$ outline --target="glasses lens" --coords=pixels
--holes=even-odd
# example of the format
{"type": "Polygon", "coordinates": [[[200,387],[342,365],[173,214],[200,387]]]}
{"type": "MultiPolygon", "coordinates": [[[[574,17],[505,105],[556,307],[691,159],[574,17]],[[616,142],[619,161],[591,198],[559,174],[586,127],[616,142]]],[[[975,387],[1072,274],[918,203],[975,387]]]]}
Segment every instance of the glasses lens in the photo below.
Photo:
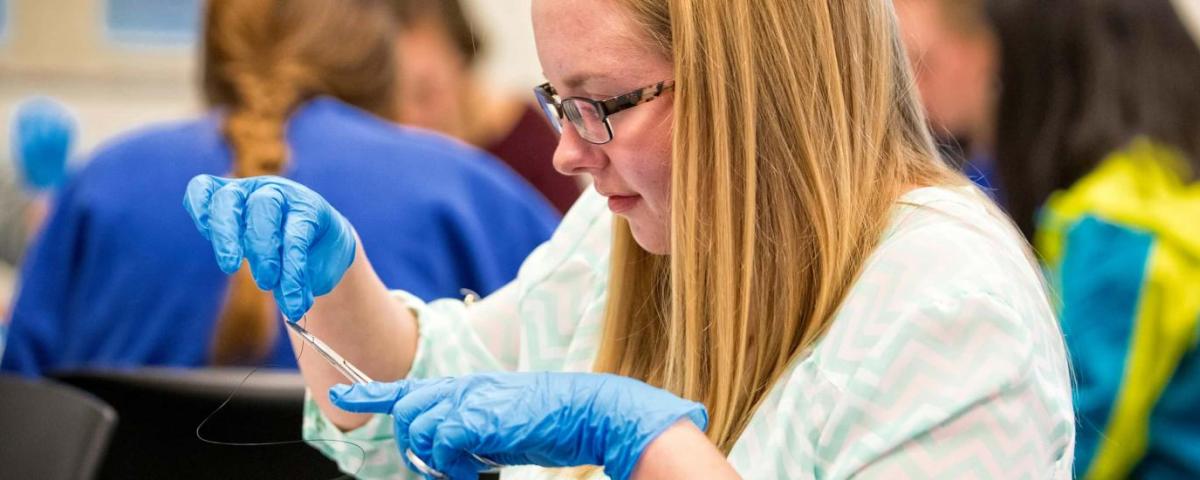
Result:
{"type": "Polygon", "coordinates": [[[539,104],[550,124],[557,133],[561,134],[562,128],[559,112],[552,99],[551,100],[540,87],[535,90],[535,96],[539,104]]]}
{"type": "Polygon", "coordinates": [[[605,143],[611,140],[607,126],[604,121],[602,114],[594,104],[576,99],[569,99],[562,104],[566,116],[584,140],[594,143],[605,143]]]}

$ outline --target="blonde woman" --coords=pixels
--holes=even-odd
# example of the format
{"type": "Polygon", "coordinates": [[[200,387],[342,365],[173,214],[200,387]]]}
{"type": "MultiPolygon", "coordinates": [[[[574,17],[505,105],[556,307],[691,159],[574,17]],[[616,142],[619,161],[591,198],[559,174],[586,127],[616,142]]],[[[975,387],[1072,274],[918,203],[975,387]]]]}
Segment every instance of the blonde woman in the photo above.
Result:
{"type": "Polygon", "coordinates": [[[428,304],[382,287],[347,221],[304,186],[269,178],[232,181],[198,176],[185,202],[221,258],[249,258],[263,285],[273,286],[288,318],[299,321],[375,379],[408,379],[346,388],[342,376],[315,354],[300,358],[312,398],[305,419],[305,437],[355,441],[366,453],[344,443],[313,442],[347,470],[365,478],[407,476],[405,465],[469,479],[489,461],[504,464],[503,478],[962,478],[1070,478],[1074,433],[1069,379],[1062,338],[1024,241],[984,196],[939,161],[928,137],[897,38],[891,2],[884,0],[534,0],[533,15],[540,60],[549,82],[536,92],[562,132],[554,163],[564,173],[593,175],[596,185],[573,207],[552,239],[528,257],[516,281],[477,304],[445,300],[428,304]],[[283,208],[254,202],[264,187],[289,198],[283,208]]]}

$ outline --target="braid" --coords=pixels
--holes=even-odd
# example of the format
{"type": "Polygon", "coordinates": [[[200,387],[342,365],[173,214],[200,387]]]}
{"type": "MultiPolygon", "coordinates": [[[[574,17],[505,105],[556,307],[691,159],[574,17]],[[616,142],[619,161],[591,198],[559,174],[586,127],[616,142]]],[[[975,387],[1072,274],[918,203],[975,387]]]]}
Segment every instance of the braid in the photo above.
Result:
{"type": "MultiPolygon", "coordinates": [[[[394,28],[383,0],[206,0],[202,74],[205,97],[209,106],[225,109],[226,114],[220,129],[233,151],[229,174],[238,177],[277,175],[286,171],[292,158],[286,142],[286,125],[297,106],[317,95],[327,95],[385,118],[395,118],[395,81],[394,28]]],[[[227,298],[216,327],[210,352],[214,364],[259,363],[271,350],[279,335],[278,313],[269,293],[259,291],[248,268],[243,268],[232,277],[227,298]]]]}
{"type": "Polygon", "coordinates": [[[285,131],[287,118],[295,107],[312,88],[307,86],[303,68],[289,62],[285,62],[263,75],[252,70],[231,67],[230,78],[237,100],[224,125],[224,132],[231,143],[234,152],[233,175],[239,177],[280,174],[285,168],[287,161],[287,150],[285,140],[285,131]]]}
{"type": "MultiPolygon", "coordinates": [[[[223,125],[224,133],[233,148],[232,174],[236,177],[245,177],[281,174],[287,166],[288,156],[285,134],[287,118],[311,88],[306,85],[303,69],[290,63],[283,63],[263,73],[249,69],[241,69],[231,66],[229,78],[236,98],[232,109],[223,125]]],[[[269,293],[259,290],[248,267],[244,266],[232,277],[226,306],[218,323],[212,352],[214,364],[255,363],[267,355],[276,338],[275,323],[276,313],[269,293]]]]}

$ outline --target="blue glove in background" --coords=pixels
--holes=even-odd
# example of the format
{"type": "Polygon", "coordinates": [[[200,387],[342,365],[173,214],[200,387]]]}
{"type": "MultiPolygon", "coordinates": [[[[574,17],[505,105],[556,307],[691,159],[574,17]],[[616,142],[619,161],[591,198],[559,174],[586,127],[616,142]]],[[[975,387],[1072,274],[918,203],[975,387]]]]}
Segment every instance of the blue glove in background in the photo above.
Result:
{"type": "Polygon", "coordinates": [[[220,268],[229,275],[240,269],[243,256],[248,260],[254,278],[259,288],[273,291],[281,312],[291,321],[298,321],[311,307],[315,297],[328,293],[336,286],[355,258],[356,242],[352,226],[323,197],[305,186],[287,179],[270,176],[234,179],[199,174],[189,182],[183,204],[203,236],[211,241],[220,268]]]}
{"type": "Polygon", "coordinates": [[[407,448],[429,465],[453,478],[473,478],[487,467],[470,456],[471,452],[506,465],[536,465],[548,467],[603,465],[607,475],[616,480],[628,479],[646,447],[663,431],[685,417],[704,431],[709,420],[704,406],[630,378],[606,374],[580,373],[498,373],[473,375],[454,379],[418,380],[335,387],[329,392],[332,403],[349,412],[392,414],[397,445],[402,455],[407,448]]]}
{"type": "Polygon", "coordinates": [[[67,176],[66,167],[69,154],[76,132],[76,121],[72,114],[61,104],[47,97],[35,97],[19,104],[16,109],[12,125],[12,140],[13,158],[20,173],[28,187],[33,190],[49,190],[61,185],[67,176]]]}

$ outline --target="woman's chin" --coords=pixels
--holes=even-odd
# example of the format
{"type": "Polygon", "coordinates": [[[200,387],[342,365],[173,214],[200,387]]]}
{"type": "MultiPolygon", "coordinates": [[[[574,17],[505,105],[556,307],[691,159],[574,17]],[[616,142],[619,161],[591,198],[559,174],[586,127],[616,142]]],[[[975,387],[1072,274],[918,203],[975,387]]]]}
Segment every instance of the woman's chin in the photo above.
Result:
{"type": "Polygon", "coordinates": [[[629,219],[631,232],[635,240],[641,248],[654,255],[668,255],[670,252],[670,241],[667,232],[649,231],[645,228],[639,228],[639,226],[633,219],[629,219]]]}

